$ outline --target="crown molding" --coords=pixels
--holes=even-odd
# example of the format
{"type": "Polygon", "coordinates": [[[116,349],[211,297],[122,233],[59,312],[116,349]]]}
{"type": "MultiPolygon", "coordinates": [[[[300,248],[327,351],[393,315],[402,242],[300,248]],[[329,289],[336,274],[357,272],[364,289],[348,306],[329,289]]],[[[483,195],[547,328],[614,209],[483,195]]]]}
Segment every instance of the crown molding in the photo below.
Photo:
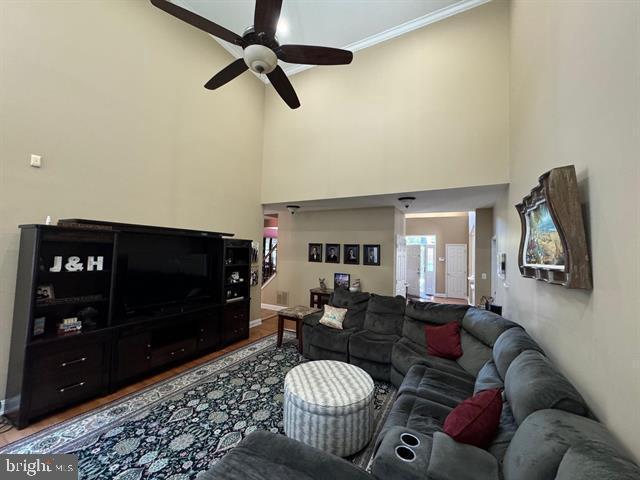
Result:
{"type": "MultiPolygon", "coordinates": [[[[456,3],[427,14],[348,45],[341,48],[355,52],[392,39],[431,24],[445,19],[490,2],[492,0],[462,0],[456,3]]],[[[216,41],[236,59],[242,58],[242,48],[212,36],[216,41]]],[[[291,76],[301,72],[315,67],[315,65],[296,65],[293,67],[284,69],[287,76],[291,76]]],[[[266,84],[270,83],[265,75],[259,75],[252,72],[255,76],[266,84]]],[[[189,4],[189,0],[179,0],[185,7],[193,10],[189,4]]],[[[282,66],[282,61],[278,63],[282,66]]]]}

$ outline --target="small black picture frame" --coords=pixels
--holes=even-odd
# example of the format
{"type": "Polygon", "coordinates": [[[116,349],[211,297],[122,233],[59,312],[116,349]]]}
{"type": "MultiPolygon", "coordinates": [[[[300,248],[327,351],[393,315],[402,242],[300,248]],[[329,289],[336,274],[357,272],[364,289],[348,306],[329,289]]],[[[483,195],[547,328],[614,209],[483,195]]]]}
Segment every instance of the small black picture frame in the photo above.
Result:
{"type": "Polygon", "coordinates": [[[343,248],[344,248],[344,258],[343,263],[346,264],[356,265],[360,264],[360,244],[345,244],[343,248]]]}
{"type": "Polygon", "coordinates": [[[340,244],[330,244],[326,244],[325,257],[325,263],[332,263],[336,264],[340,263],[340,244]]]}
{"type": "Polygon", "coordinates": [[[369,244],[367,245],[363,245],[363,265],[380,266],[381,256],[381,248],[380,244],[369,244]]]}
{"type": "Polygon", "coordinates": [[[308,243],[308,261],[310,262],[321,263],[322,261],[323,247],[323,243],[308,243]]]}
{"type": "Polygon", "coordinates": [[[350,285],[350,274],[344,273],[334,273],[334,290],[340,289],[340,288],[349,290],[350,285]]]}

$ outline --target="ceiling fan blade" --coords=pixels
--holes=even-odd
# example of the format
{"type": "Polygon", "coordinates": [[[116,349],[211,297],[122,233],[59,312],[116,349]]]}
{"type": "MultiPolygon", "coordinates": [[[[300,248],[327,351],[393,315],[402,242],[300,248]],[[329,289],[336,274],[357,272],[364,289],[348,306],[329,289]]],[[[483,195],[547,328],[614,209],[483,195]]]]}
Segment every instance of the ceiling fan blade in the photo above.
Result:
{"type": "Polygon", "coordinates": [[[277,66],[274,70],[267,75],[272,85],[281,97],[288,105],[292,109],[300,108],[300,102],[294,89],[286,75],[280,66],[277,66]]]}
{"type": "Polygon", "coordinates": [[[327,47],[303,45],[283,45],[277,51],[278,57],[283,61],[289,63],[316,65],[339,65],[352,63],[353,55],[351,51],[327,47]]]}
{"type": "Polygon", "coordinates": [[[150,0],[154,6],[185,22],[210,34],[234,44],[242,46],[244,41],[239,35],[207,19],[166,0],[150,0]]]}
{"type": "Polygon", "coordinates": [[[282,6],[282,0],[256,0],[256,3],[254,15],[254,28],[256,33],[264,32],[267,36],[274,37],[276,32],[278,22],[282,6]]]}
{"type": "Polygon", "coordinates": [[[219,72],[205,84],[205,88],[212,90],[217,89],[235,78],[246,71],[248,67],[242,58],[232,63],[219,72]]]}

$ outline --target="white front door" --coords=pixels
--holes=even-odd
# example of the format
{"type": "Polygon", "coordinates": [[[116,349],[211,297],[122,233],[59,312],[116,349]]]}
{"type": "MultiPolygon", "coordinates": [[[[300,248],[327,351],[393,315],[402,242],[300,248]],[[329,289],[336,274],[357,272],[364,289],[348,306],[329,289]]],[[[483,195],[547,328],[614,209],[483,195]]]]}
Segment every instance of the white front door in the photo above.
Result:
{"type": "Polygon", "coordinates": [[[447,297],[466,299],[467,295],[467,246],[463,244],[446,244],[446,291],[447,297]]]}
{"type": "Polygon", "coordinates": [[[396,260],[395,295],[406,296],[406,281],[407,253],[406,236],[397,235],[396,238],[396,260]]]}
{"type": "Polygon", "coordinates": [[[436,249],[435,245],[427,245],[425,253],[425,293],[428,295],[435,295],[436,283],[436,249]]]}
{"type": "Polygon", "coordinates": [[[421,245],[407,245],[407,271],[406,280],[409,295],[420,297],[421,293],[420,285],[421,273],[421,245]]]}

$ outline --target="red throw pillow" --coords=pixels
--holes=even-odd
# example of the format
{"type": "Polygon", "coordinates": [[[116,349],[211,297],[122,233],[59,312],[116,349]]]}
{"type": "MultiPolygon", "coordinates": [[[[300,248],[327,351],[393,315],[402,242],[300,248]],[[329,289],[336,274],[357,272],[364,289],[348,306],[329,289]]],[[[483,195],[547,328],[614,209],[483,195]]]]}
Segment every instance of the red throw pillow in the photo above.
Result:
{"type": "Polygon", "coordinates": [[[500,389],[491,389],[482,391],[470,398],[463,401],[449,413],[444,422],[444,432],[458,442],[473,445],[480,448],[486,448],[494,437],[499,425],[502,408],[502,395],[500,389]]]}
{"type": "Polygon", "coordinates": [[[444,325],[438,326],[425,326],[425,332],[427,348],[427,354],[435,356],[455,360],[463,355],[460,337],[460,322],[453,321],[444,325]]]}

